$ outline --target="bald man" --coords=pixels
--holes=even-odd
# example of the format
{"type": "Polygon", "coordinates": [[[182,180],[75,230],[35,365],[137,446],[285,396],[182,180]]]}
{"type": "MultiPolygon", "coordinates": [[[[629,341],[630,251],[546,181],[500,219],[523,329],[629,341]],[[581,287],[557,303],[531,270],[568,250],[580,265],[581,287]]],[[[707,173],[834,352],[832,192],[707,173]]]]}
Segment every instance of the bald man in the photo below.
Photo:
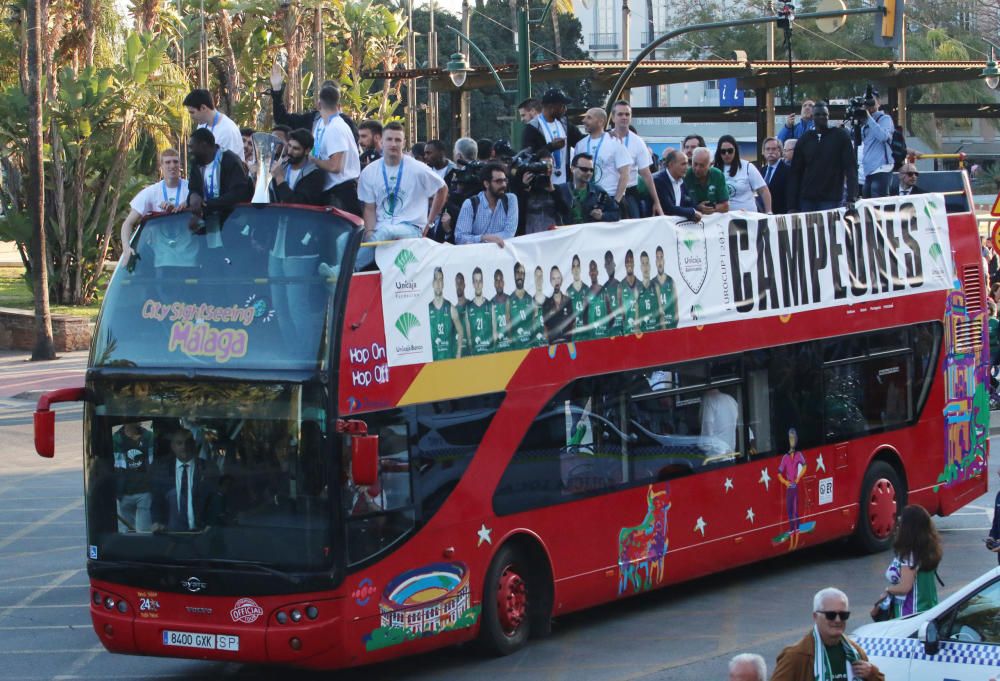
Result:
{"type": "Polygon", "coordinates": [[[620,205],[625,194],[633,161],[631,155],[619,140],[606,131],[607,123],[607,116],[604,110],[599,108],[591,108],[583,115],[583,122],[587,135],[574,147],[573,156],[583,153],[589,154],[593,159],[595,170],[593,181],[597,184],[620,205]]]}

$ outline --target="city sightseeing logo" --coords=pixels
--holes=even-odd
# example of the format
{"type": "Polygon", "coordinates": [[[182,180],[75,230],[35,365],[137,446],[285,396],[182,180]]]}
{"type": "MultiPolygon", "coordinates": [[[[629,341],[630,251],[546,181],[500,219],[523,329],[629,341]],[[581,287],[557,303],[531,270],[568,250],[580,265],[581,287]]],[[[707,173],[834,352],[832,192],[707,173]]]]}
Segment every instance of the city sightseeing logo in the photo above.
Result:
{"type": "Polygon", "coordinates": [[[241,598],[236,603],[230,613],[233,621],[248,624],[255,622],[263,613],[263,608],[252,599],[248,598],[241,598]]]}

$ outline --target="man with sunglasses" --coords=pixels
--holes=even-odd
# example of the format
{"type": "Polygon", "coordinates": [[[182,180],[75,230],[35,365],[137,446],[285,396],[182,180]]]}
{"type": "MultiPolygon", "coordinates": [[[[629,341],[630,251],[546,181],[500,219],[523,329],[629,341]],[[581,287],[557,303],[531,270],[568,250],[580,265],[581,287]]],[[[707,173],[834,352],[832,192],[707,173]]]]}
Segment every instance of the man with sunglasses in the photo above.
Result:
{"type": "Polygon", "coordinates": [[[862,679],[866,681],[885,681],[883,673],[869,661],[863,649],[845,636],[846,622],[850,615],[847,595],[838,589],[829,587],[817,592],[813,599],[813,628],[804,638],[794,645],[786,647],[778,656],[775,669],[770,681],[847,681],[851,679],[862,679]]]}
{"type": "Polygon", "coordinates": [[[594,160],[592,155],[587,153],[579,153],[571,160],[572,180],[573,184],[570,193],[571,203],[567,211],[567,224],[578,224],[588,222],[616,222],[620,219],[618,205],[610,199],[609,194],[594,182],[594,160]]]}
{"type": "Polygon", "coordinates": [[[925,190],[918,186],[919,173],[915,165],[911,163],[904,163],[900,168],[894,182],[889,191],[890,196],[898,195],[903,196],[925,193],[925,190]]]}

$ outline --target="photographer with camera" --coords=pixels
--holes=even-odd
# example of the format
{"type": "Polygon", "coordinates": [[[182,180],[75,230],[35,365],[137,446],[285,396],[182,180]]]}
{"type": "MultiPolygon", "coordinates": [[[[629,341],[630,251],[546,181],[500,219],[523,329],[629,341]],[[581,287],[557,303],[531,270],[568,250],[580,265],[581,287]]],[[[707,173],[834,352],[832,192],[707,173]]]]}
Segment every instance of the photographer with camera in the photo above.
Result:
{"type": "MultiPolygon", "coordinates": [[[[565,194],[561,194],[554,183],[553,154],[545,147],[533,152],[529,149],[523,149],[511,161],[510,167],[512,191],[518,195],[522,207],[521,233],[529,234],[545,231],[560,223],[560,206],[565,202],[565,194]]],[[[568,185],[561,185],[559,189],[568,190],[568,185]]]]}
{"type": "Polygon", "coordinates": [[[455,162],[443,178],[449,190],[448,199],[440,221],[428,235],[432,239],[439,242],[455,243],[455,225],[464,202],[480,192],[482,188],[480,176],[485,164],[477,160],[479,145],[475,140],[465,137],[456,141],[453,151],[455,162]]]}
{"type": "Polygon", "coordinates": [[[891,176],[895,164],[892,153],[891,141],[895,127],[891,117],[880,111],[879,93],[869,83],[863,97],[855,97],[850,100],[848,107],[848,119],[854,129],[854,139],[856,147],[863,143],[861,166],[865,176],[863,192],[863,198],[882,197],[888,195],[891,176]]]}
{"type": "Polygon", "coordinates": [[[608,195],[604,190],[593,181],[594,173],[594,160],[592,155],[585,153],[580,153],[573,157],[571,165],[573,182],[570,192],[572,201],[566,212],[566,224],[578,224],[588,222],[617,222],[619,218],[619,207],[608,195]]]}
{"type": "Polygon", "coordinates": [[[508,179],[504,167],[495,161],[483,165],[480,176],[482,191],[463,202],[455,227],[455,244],[460,245],[478,243],[494,243],[503,248],[505,239],[510,239],[515,235],[518,224],[518,198],[507,194],[508,179]]]}

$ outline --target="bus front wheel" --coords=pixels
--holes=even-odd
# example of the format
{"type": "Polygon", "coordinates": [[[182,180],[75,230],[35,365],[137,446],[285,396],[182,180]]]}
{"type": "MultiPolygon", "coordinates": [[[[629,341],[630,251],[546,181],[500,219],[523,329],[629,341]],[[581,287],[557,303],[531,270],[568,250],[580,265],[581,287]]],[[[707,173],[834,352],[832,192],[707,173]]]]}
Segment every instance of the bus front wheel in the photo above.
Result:
{"type": "Polygon", "coordinates": [[[905,501],[906,491],[898,473],[892,466],[883,461],[875,461],[866,472],[862,485],[858,524],[854,540],[859,549],[867,553],[880,552],[890,548],[896,524],[896,519],[905,501]]]}
{"type": "Polygon", "coordinates": [[[532,593],[530,578],[530,567],[521,552],[509,544],[502,547],[491,563],[484,584],[483,604],[482,608],[483,616],[481,631],[481,640],[486,649],[495,654],[508,655],[522,648],[528,640],[530,629],[530,612],[532,593]]]}

